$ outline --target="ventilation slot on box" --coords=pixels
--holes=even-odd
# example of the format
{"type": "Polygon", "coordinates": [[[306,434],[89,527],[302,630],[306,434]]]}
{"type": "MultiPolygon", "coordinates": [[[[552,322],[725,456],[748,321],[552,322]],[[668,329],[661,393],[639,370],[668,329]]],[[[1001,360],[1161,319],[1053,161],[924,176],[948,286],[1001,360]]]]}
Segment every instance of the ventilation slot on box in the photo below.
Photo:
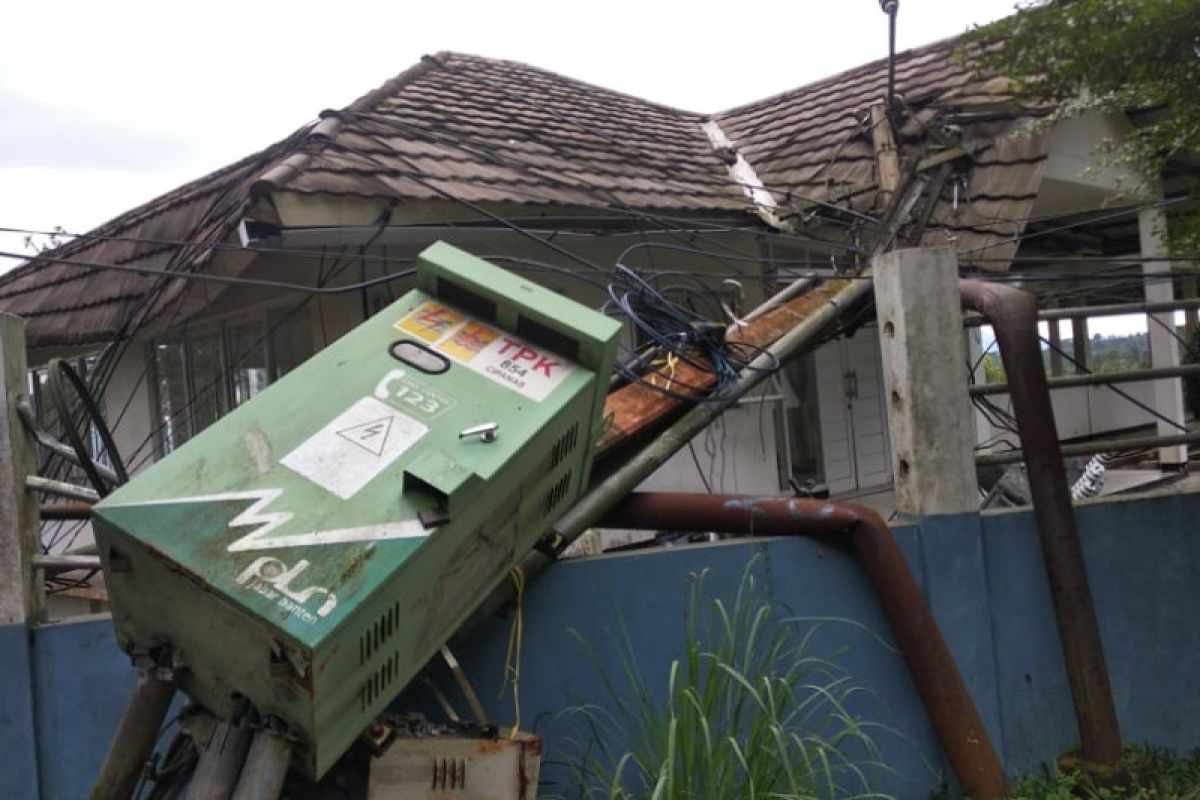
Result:
{"type": "Polygon", "coordinates": [[[545,495],[542,502],[542,510],[544,515],[549,515],[566,499],[569,493],[572,472],[568,471],[545,495]]]}
{"type": "Polygon", "coordinates": [[[360,636],[360,664],[364,664],[371,659],[398,630],[400,614],[400,605],[398,601],[383,613],[372,626],[368,627],[360,636]]]}
{"type": "Polygon", "coordinates": [[[580,344],[577,340],[546,325],[521,314],[517,321],[517,334],[531,343],[550,350],[573,361],[579,361],[580,344]]]}
{"type": "Polygon", "coordinates": [[[432,789],[436,791],[459,790],[466,788],[466,771],[467,763],[465,758],[434,758],[433,763],[432,789]]]}
{"type": "Polygon", "coordinates": [[[576,423],[562,436],[553,444],[551,459],[551,468],[556,467],[570,455],[575,448],[577,442],[578,428],[578,423],[576,423]]]}
{"type": "Polygon", "coordinates": [[[452,281],[439,276],[435,293],[443,300],[480,319],[487,321],[495,321],[497,314],[497,308],[496,303],[452,281]]]}
{"type": "Polygon", "coordinates": [[[399,650],[381,664],[375,671],[363,684],[360,689],[360,703],[362,711],[366,711],[381,697],[385,695],[392,682],[398,674],[399,660],[399,650]]]}

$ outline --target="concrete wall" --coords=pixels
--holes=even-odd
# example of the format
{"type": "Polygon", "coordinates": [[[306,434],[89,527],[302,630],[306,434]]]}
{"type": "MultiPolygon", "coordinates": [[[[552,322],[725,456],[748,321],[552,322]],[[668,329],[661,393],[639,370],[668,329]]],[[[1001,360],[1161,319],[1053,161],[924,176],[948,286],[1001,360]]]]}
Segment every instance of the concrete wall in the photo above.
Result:
{"type": "MultiPolygon", "coordinates": [[[[906,671],[894,648],[878,605],[852,554],[826,541],[775,538],[666,549],[559,563],[529,588],[525,598],[521,696],[522,724],[546,737],[545,792],[562,779],[570,726],[561,712],[577,704],[606,702],[591,656],[613,677],[622,669],[612,636],[628,636],[648,685],[661,694],[671,661],[680,655],[689,580],[709,568],[711,594],[727,596],[751,557],[763,557],[759,576],[767,595],[787,615],[822,620],[812,648],[819,654],[846,648],[838,663],[871,691],[858,697],[854,712],[888,727],[875,734],[885,765],[879,788],[901,798],[923,797],[950,776],[906,671]],[[589,658],[571,629],[593,648],[589,658]]],[[[896,530],[996,744],[1011,772],[1033,772],[1073,745],[1077,737],[1032,515],[1019,511],[924,518],[896,530]]],[[[1200,511],[1200,494],[1170,495],[1098,502],[1079,507],[1078,515],[1120,719],[1126,739],[1184,752],[1200,746],[1200,721],[1194,698],[1200,694],[1200,591],[1200,536],[1192,523],[1200,511]]],[[[45,627],[0,629],[0,749],[5,755],[0,797],[35,798],[34,781],[40,780],[43,798],[81,798],[101,759],[133,675],[126,658],[113,644],[110,622],[102,618],[45,627]]],[[[513,719],[512,695],[501,691],[511,616],[497,619],[454,647],[490,713],[503,722],[513,719]]],[[[427,693],[417,691],[411,705],[430,707],[427,693]]],[[[463,710],[446,675],[435,675],[463,710]]]]}

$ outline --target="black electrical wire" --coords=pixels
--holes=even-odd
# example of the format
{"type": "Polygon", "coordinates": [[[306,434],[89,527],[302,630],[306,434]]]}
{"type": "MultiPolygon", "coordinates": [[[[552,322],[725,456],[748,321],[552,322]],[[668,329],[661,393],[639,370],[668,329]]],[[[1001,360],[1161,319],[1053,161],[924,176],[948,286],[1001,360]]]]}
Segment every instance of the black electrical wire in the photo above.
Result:
{"type": "MultiPolygon", "coordinates": [[[[618,255],[616,260],[618,264],[624,263],[630,254],[640,250],[663,250],[683,253],[721,262],[739,262],[774,265],[792,265],[813,266],[837,271],[836,264],[831,265],[829,261],[817,259],[777,259],[751,256],[741,253],[723,255],[685,246],[658,242],[646,241],[630,245],[618,255]]],[[[734,268],[734,272],[745,275],[743,271],[734,268]]]]}
{"type": "Polygon", "coordinates": [[[102,497],[107,496],[115,487],[128,481],[128,474],[102,414],[83,381],[66,360],[54,359],[49,362],[47,388],[69,441],[84,471],[97,493],[102,497]],[[79,431],[66,394],[64,379],[70,384],[83,409],[85,424],[94,427],[111,462],[117,478],[116,484],[112,485],[101,477],[79,431]]]}
{"type": "MultiPolygon", "coordinates": [[[[1175,331],[1173,325],[1169,325],[1161,320],[1156,314],[1148,314],[1147,317],[1154,323],[1160,327],[1176,340],[1179,346],[1183,348],[1185,352],[1189,351],[1191,348],[1187,341],[1175,331]]],[[[1167,312],[1173,314],[1174,312],[1167,312]]]]}
{"type": "Polygon", "coordinates": [[[1117,219],[1146,210],[1161,208],[1188,201],[1189,197],[1178,197],[1164,199],[1104,214],[1045,230],[1038,231],[995,242],[965,251],[959,254],[962,258],[975,253],[1012,243],[1021,243],[1036,238],[1069,230],[1086,225],[1117,219]]]}
{"type": "MultiPolygon", "coordinates": [[[[602,308],[603,312],[628,322],[635,337],[645,342],[633,352],[633,363],[619,360],[614,370],[622,379],[649,387],[655,391],[680,400],[695,401],[721,398],[728,387],[737,380],[742,370],[753,367],[751,362],[766,349],[754,345],[726,341],[724,324],[668,298],[667,293],[674,293],[685,301],[710,299],[695,288],[681,285],[660,289],[623,264],[617,264],[613,282],[608,287],[609,299],[602,308]],[[675,363],[685,363],[700,373],[712,376],[712,385],[696,385],[679,379],[673,372],[675,363]],[[643,372],[632,365],[651,363],[651,371],[643,372]],[[667,366],[655,366],[661,361],[667,366]]],[[[778,367],[776,363],[762,371],[769,371],[778,367]]]]}
{"type": "MultiPolygon", "coordinates": [[[[158,276],[167,281],[178,280],[259,287],[319,295],[339,295],[386,284],[415,275],[415,270],[406,270],[348,284],[320,287],[274,280],[215,275],[199,272],[184,272],[175,270],[41,256],[30,262],[32,266],[59,264],[96,271],[113,271],[158,276]]],[[[1107,274],[1088,275],[1075,273],[1055,274],[1042,273],[1034,274],[1024,273],[966,272],[963,276],[999,283],[1017,283],[1096,280],[1114,282],[1114,276],[1107,274]]],[[[1134,274],[1119,277],[1130,285],[1140,285],[1168,281],[1178,276],[1200,275],[1200,270],[1177,270],[1168,273],[1134,274]]],[[[508,256],[486,256],[495,259],[528,264],[566,275],[576,274],[571,270],[560,266],[508,256]]],[[[798,263],[746,256],[721,256],[697,250],[696,254],[720,260],[739,260],[765,264],[798,263]]],[[[677,245],[650,243],[639,243],[631,248],[650,247],[664,249],[691,250],[677,245]]],[[[872,280],[870,275],[836,274],[842,280],[872,280]]],[[[29,256],[0,250],[0,258],[27,260],[29,256]]],[[[553,249],[573,259],[583,259],[551,243],[546,243],[553,249]]],[[[589,271],[610,274],[596,265],[587,263],[589,271]]],[[[782,273],[784,277],[804,277],[803,273],[782,273]]],[[[396,262],[414,263],[415,259],[392,258],[396,262]]],[[[824,261],[803,261],[826,268],[824,261]]],[[[678,271],[664,271],[664,274],[678,274],[678,271]]],[[[732,275],[745,275],[738,270],[732,275]]]]}
{"type": "MultiPolygon", "coordinates": [[[[98,270],[124,272],[230,285],[262,287],[319,295],[334,295],[357,291],[416,274],[414,270],[408,270],[354,283],[331,287],[317,287],[271,280],[215,275],[198,272],[183,272],[167,269],[102,263],[45,256],[39,256],[32,259],[31,264],[44,263],[48,265],[55,264],[98,270]]],[[[28,255],[0,251],[0,258],[27,260],[28,255]]],[[[416,259],[408,259],[411,264],[416,259]]]]}
{"type": "MultiPolygon", "coordinates": [[[[1168,424],[1184,433],[1188,433],[1189,429],[1159,412],[1126,392],[1116,385],[1111,383],[1100,383],[1106,388],[1114,392],[1142,410],[1159,420],[1168,424]]],[[[1069,361],[1074,366],[1085,374],[1094,374],[1094,372],[1078,361],[1061,348],[1052,343],[1049,339],[1039,336],[1040,341],[1069,361]]]]}
{"type": "MultiPolygon", "coordinates": [[[[144,245],[153,245],[165,248],[192,247],[213,251],[247,252],[268,255],[283,255],[316,259],[321,259],[329,256],[327,251],[282,247],[245,246],[222,241],[208,241],[109,235],[93,233],[77,233],[65,231],[50,231],[9,227],[0,227],[0,233],[12,233],[34,235],[55,235],[67,237],[72,240],[53,249],[57,250],[69,244],[91,241],[100,242],[117,242],[144,245]]],[[[388,262],[397,260],[383,256],[369,256],[365,259],[372,261],[388,262]]],[[[31,262],[41,259],[42,254],[32,254],[25,256],[31,262]]]]}
{"type": "Polygon", "coordinates": [[[1034,255],[1024,256],[1015,256],[1011,258],[993,257],[981,257],[971,256],[968,260],[972,263],[1078,263],[1082,264],[1097,263],[1114,263],[1132,266],[1136,266],[1145,263],[1168,262],[1187,262],[1200,261],[1200,254],[1176,254],[1178,255],[1144,256],[1039,256],[1034,255]]]}
{"type": "MultiPolygon", "coordinates": [[[[90,390],[94,396],[103,397],[132,339],[155,311],[157,300],[172,283],[169,277],[160,277],[151,288],[141,294],[142,301],[122,322],[110,342],[98,356],[95,368],[89,371],[90,390]]],[[[243,200],[227,188],[215,195],[190,229],[186,238],[193,240],[213,239],[213,229],[228,222],[230,215],[242,208],[243,200]]],[[[173,253],[168,261],[169,272],[178,272],[180,265],[199,254],[200,247],[186,246],[173,253]]],[[[277,148],[270,149],[242,161],[238,164],[252,171],[258,170],[274,156],[277,148]]],[[[52,541],[52,546],[61,534],[74,539],[84,527],[84,523],[77,523],[72,530],[61,528],[52,541]]],[[[182,301],[190,284],[184,284],[184,288],[178,292],[178,299],[182,301]]],[[[70,466],[64,463],[60,466],[69,474],[70,466]]]]}
{"type": "MultiPolygon", "coordinates": [[[[194,392],[187,402],[147,434],[135,449],[129,459],[140,458],[135,464],[134,469],[138,468],[154,456],[153,450],[142,452],[155,442],[161,433],[167,426],[180,420],[181,415],[188,414],[188,418],[182,420],[187,423],[191,435],[195,435],[199,431],[191,431],[190,411],[202,398],[206,399],[223,384],[226,375],[220,374],[194,392]]],[[[235,366],[260,347],[281,327],[289,322],[294,314],[298,313],[314,299],[319,299],[318,295],[310,294],[286,312],[256,340],[248,345],[244,351],[231,360],[231,364],[235,366]]],[[[350,266],[351,259],[339,259],[332,262],[329,274],[322,278],[326,284],[334,279],[350,266]]],[[[146,369],[150,368],[148,363],[146,369]]]]}

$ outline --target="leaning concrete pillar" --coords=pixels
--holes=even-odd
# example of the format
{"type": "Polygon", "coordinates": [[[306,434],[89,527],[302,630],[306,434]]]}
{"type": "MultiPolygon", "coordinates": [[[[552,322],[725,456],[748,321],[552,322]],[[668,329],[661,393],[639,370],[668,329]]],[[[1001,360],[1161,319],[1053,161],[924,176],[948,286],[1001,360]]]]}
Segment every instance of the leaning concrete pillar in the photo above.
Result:
{"type": "Polygon", "coordinates": [[[926,515],[964,512],[976,509],[979,501],[974,462],[975,429],[968,397],[967,367],[956,255],[951,248],[895,250],[878,257],[874,263],[874,281],[895,480],[896,510],[906,513],[926,515]]]}
{"type": "Polygon", "coordinates": [[[33,571],[31,559],[39,551],[39,530],[36,498],[25,488],[26,476],[34,474],[36,466],[33,444],[18,415],[17,406],[21,398],[28,395],[24,321],[14,315],[0,314],[0,357],[4,358],[0,372],[0,449],[0,626],[37,621],[44,600],[42,588],[33,571]]]}
{"type": "MultiPolygon", "coordinates": [[[[1178,343],[1175,337],[1174,311],[1146,315],[1152,368],[1179,366],[1180,361],[1178,343]]],[[[1165,257],[1168,253],[1165,241],[1166,216],[1160,207],[1141,210],[1138,215],[1139,237],[1143,259],[1165,257]]],[[[1145,299],[1149,302],[1168,302],[1174,299],[1171,262],[1163,260],[1143,260],[1142,272],[1149,279],[1144,282],[1145,299]]],[[[1154,407],[1160,414],[1182,426],[1185,420],[1181,381],[1177,379],[1162,379],[1154,382],[1154,407]]],[[[1183,469],[1187,463],[1187,445],[1179,445],[1159,448],[1160,466],[1165,469],[1183,469]]],[[[1162,418],[1155,421],[1159,436],[1176,435],[1182,431],[1162,418]]]]}

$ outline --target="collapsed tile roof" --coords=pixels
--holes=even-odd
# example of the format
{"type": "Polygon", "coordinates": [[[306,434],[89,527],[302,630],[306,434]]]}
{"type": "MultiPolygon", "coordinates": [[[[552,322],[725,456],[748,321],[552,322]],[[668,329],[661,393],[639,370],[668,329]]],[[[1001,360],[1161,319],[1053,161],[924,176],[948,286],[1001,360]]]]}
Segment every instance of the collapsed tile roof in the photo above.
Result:
{"type": "MultiPolygon", "coordinates": [[[[63,260],[190,271],[212,268],[213,244],[227,242],[253,203],[276,192],[379,198],[400,204],[453,200],[478,208],[493,204],[594,209],[638,215],[705,213],[761,222],[744,184],[730,175],[730,159],[740,153],[778,202],[781,216],[799,225],[834,208],[878,214],[874,156],[861,109],[886,91],[886,61],[876,62],[802,88],[712,116],[676,110],[519,63],[451,53],[430,56],[342,110],[325,112],[318,121],[260,152],[144,204],[0,277],[0,309],[25,316],[31,346],[68,346],[111,340],[182,291],[184,281],[68,265],[63,260]],[[718,125],[737,153],[715,149],[705,122],[718,125]]],[[[949,136],[978,142],[975,165],[961,191],[972,203],[955,202],[948,190],[936,207],[925,241],[969,248],[1001,241],[1019,232],[1032,203],[1046,154],[1042,139],[1009,135],[1026,112],[1013,105],[1005,80],[979,78],[956,54],[952,39],[898,55],[896,87],[911,112],[899,133],[901,154],[925,155],[949,136]]]]}

